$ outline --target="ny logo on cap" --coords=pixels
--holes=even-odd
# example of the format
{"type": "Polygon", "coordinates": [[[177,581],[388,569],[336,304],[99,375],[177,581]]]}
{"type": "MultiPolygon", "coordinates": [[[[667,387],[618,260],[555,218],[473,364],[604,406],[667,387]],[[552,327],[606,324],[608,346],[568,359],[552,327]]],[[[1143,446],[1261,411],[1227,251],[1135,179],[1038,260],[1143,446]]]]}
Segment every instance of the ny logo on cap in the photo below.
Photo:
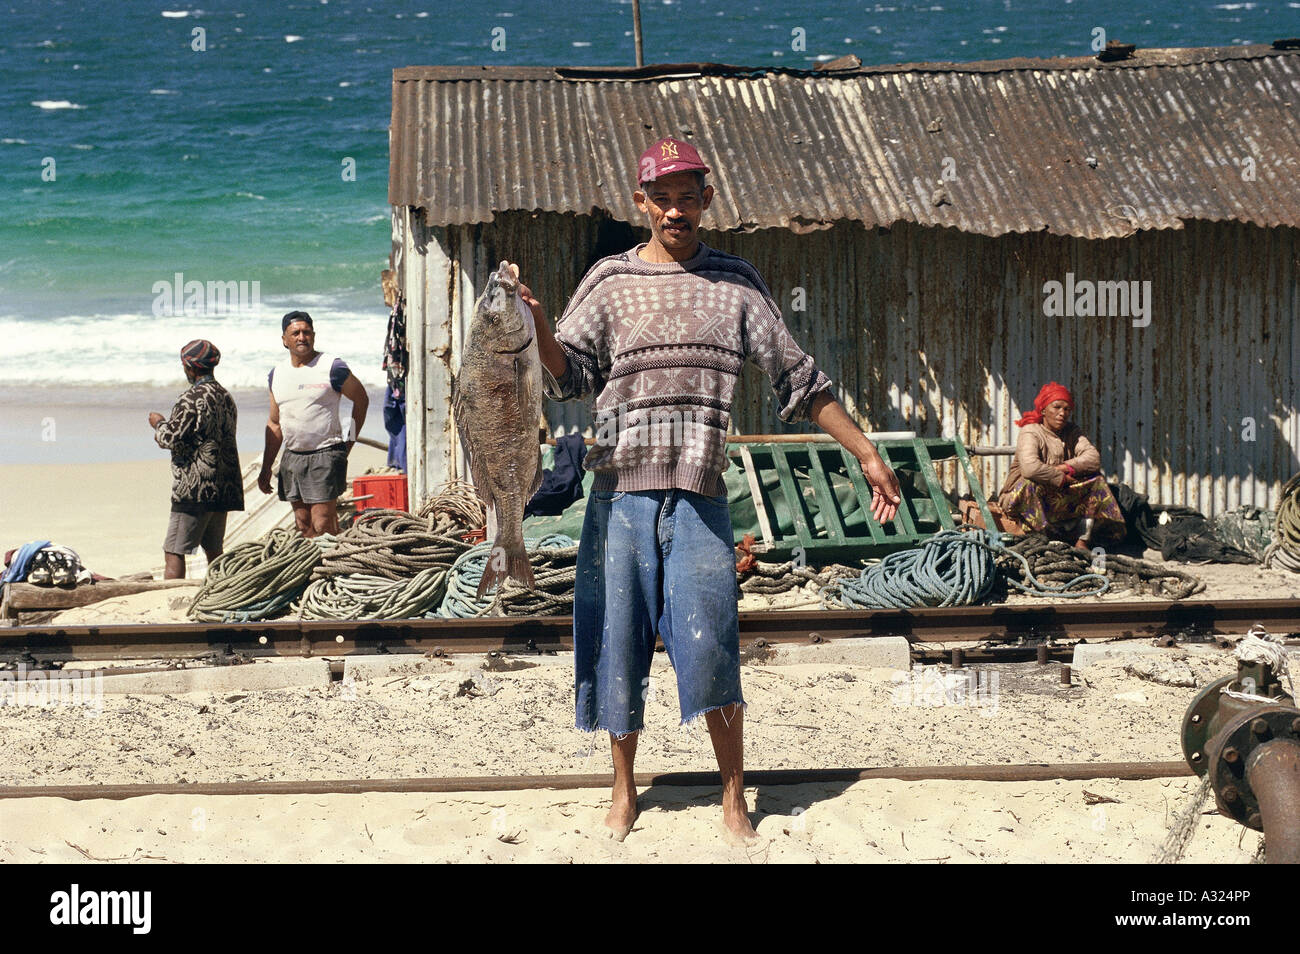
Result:
{"type": "Polygon", "coordinates": [[[677,144],[672,141],[666,141],[661,144],[661,158],[670,158],[674,159],[679,158],[678,153],[677,144]]]}

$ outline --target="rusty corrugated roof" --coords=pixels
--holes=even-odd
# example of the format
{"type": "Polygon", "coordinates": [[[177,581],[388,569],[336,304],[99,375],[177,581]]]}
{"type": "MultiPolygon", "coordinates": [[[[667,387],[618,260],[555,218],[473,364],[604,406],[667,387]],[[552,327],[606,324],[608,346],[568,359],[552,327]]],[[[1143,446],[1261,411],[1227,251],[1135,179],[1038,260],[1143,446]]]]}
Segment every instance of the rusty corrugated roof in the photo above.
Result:
{"type": "Polygon", "coordinates": [[[431,225],[485,222],[500,211],[606,212],[617,220],[641,222],[631,198],[636,158],[648,143],[666,134],[690,139],[713,169],[717,197],[703,224],[714,229],[788,228],[802,232],[845,220],[886,227],[902,220],[987,235],[1040,231],[1089,238],[1125,236],[1137,229],[1180,228],[1184,220],[1235,220],[1263,226],[1300,226],[1300,51],[1253,47],[1137,51],[1130,59],[1104,64],[1092,58],[913,64],[821,71],[734,67],[718,64],[672,64],[639,68],[412,67],[394,70],[389,202],[422,207],[431,225]]]}

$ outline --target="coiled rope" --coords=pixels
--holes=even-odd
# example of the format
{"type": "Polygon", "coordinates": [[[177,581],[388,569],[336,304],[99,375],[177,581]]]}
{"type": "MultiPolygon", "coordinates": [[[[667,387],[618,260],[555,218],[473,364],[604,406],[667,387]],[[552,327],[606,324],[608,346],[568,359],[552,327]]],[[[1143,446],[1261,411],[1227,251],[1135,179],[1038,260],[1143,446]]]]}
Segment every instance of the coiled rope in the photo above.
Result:
{"type": "Polygon", "coordinates": [[[877,564],[862,570],[859,577],[839,580],[827,587],[823,597],[827,604],[834,602],[845,608],[892,608],[941,607],[972,604],[985,598],[992,589],[996,576],[994,560],[995,549],[984,541],[982,532],[945,530],[925,541],[918,547],[889,554],[877,564]]]}
{"type": "Polygon", "coordinates": [[[1292,572],[1300,572],[1300,472],[1289,480],[1282,490],[1274,524],[1274,540],[1265,551],[1262,563],[1264,567],[1278,566],[1292,572]]]}
{"type": "Polygon", "coordinates": [[[802,587],[808,583],[815,583],[819,590],[841,578],[857,576],[861,574],[861,567],[851,567],[840,564],[830,564],[817,569],[790,561],[780,564],[756,562],[748,569],[740,572],[740,586],[742,593],[751,594],[774,595],[802,587]]]}
{"type": "Polygon", "coordinates": [[[449,569],[442,567],[430,567],[405,580],[393,580],[382,577],[358,574],[315,580],[306,588],[294,609],[294,615],[304,619],[403,619],[423,616],[440,605],[446,590],[449,569]]]}
{"type": "Polygon", "coordinates": [[[209,565],[204,584],[194,598],[188,611],[190,617],[203,622],[243,622],[265,619],[288,607],[302,592],[322,558],[322,546],[327,546],[334,540],[308,539],[291,529],[275,529],[256,541],[238,545],[224,553],[209,565]]]}
{"type": "Polygon", "coordinates": [[[449,571],[445,595],[437,611],[428,615],[440,618],[470,618],[479,616],[562,615],[571,612],[576,581],[577,542],[567,535],[550,533],[539,538],[525,539],[525,545],[535,578],[536,590],[527,590],[510,579],[494,594],[483,600],[476,599],[477,588],[492,551],[492,542],[486,541],[471,548],[456,560],[449,571]]]}
{"type": "Polygon", "coordinates": [[[1105,574],[1093,571],[1090,555],[1059,541],[1053,541],[1041,535],[1031,535],[1009,546],[999,545],[1000,566],[1010,587],[1028,595],[1073,598],[1102,595],[1111,585],[1105,574]],[[1018,577],[1012,560],[1018,561],[1020,565],[1018,577]]]}
{"type": "Polygon", "coordinates": [[[428,522],[431,532],[438,534],[450,534],[483,528],[486,523],[486,510],[472,484],[462,480],[453,480],[442,485],[435,494],[426,500],[419,509],[418,516],[428,522]]]}
{"type": "Polygon", "coordinates": [[[421,519],[401,511],[373,508],[359,514],[354,525],[338,537],[336,544],[312,574],[318,580],[350,575],[364,575],[396,580],[406,580],[424,570],[435,568],[447,569],[471,545],[452,534],[431,531],[428,518],[421,519]]]}
{"type": "Polygon", "coordinates": [[[1205,582],[1187,573],[1146,561],[1113,553],[1105,553],[1095,557],[1092,553],[1049,538],[1040,533],[1033,533],[1002,549],[1003,555],[998,562],[1010,587],[1031,595],[1070,598],[1101,594],[1111,587],[1145,591],[1174,600],[1186,598],[1205,589],[1205,582]],[[1076,586],[1090,578],[1107,584],[1080,590],[1076,586]]]}
{"type": "Polygon", "coordinates": [[[1116,585],[1181,600],[1204,589],[1204,582],[1188,574],[1118,554],[1105,554],[1101,566],[1095,565],[1093,554],[1034,533],[1008,546],[1000,535],[990,531],[948,530],[939,533],[915,548],[894,553],[862,571],[857,578],[832,582],[823,592],[823,605],[829,608],[907,608],[970,605],[988,598],[1000,571],[1009,587],[1026,595],[1064,599],[1100,596],[1116,585]]]}

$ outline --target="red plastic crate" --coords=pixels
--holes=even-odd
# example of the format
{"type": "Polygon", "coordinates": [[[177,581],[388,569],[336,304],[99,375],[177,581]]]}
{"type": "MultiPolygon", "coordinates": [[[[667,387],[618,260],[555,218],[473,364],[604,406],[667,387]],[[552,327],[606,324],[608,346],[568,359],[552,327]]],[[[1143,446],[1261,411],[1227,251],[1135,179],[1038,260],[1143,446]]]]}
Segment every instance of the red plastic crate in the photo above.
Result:
{"type": "Polygon", "coordinates": [[[367,475],[353,478],[353,495],[357,512],[375,508],[383,508],[409,511],[409,505],[407,475],[402,474],[387,474],[383,475],[367,475]]]}

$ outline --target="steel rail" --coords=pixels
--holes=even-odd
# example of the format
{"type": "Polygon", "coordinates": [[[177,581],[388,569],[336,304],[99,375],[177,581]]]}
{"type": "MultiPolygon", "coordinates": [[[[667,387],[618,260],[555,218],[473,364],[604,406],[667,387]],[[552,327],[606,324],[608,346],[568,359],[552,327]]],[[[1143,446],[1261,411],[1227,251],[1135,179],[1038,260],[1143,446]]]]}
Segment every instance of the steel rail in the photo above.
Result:
{"type": "MultiPolygon", "coordinates": [[[[279,780],[206,783],[149,783],[47,786],[17,785],[0,786],[0,799],[52,797],[73,800],[107,799],[117,800],[154,795],[220,796],[225,795],[308,795],[386,793],[445,793],[608,788],[613,777],[608,774],[567,774],[291,781],[279,780]]],[[[1060,780],[1151,780],[1195,775],[1183,760],[1159,762],[1112,762],[1086,763],[807,769],[746,770],[745,785],[762,787],[807,784],[849,784],[872,779],[1016,782],[1060,780]]],[[[635,782],[638,787],[720,787],[718,772],[636,773],[635,782]]]]}
{"type": "MultiPolygon", "coordinates": [[[[31,662],[242,654],[257,656],[301,656],[399,652],[443,654],[497,652],[532,653],[572,650],[571,616],[377,621],[314,621],[280,620],[272,622],[26,626],[0,628],[0,659],[31,662]]],[[[740,613],[741,649],[756,651],[777,643],[814,643],[830,639],[904,635],[913,644],[1030,639],[1107,639],[1240,633],[1256,622],[1275,633],[1300,632],[1300,600],[1279,600],[1230,600],[1000,605],[900,610],[750,611],[740,613]]]]}

